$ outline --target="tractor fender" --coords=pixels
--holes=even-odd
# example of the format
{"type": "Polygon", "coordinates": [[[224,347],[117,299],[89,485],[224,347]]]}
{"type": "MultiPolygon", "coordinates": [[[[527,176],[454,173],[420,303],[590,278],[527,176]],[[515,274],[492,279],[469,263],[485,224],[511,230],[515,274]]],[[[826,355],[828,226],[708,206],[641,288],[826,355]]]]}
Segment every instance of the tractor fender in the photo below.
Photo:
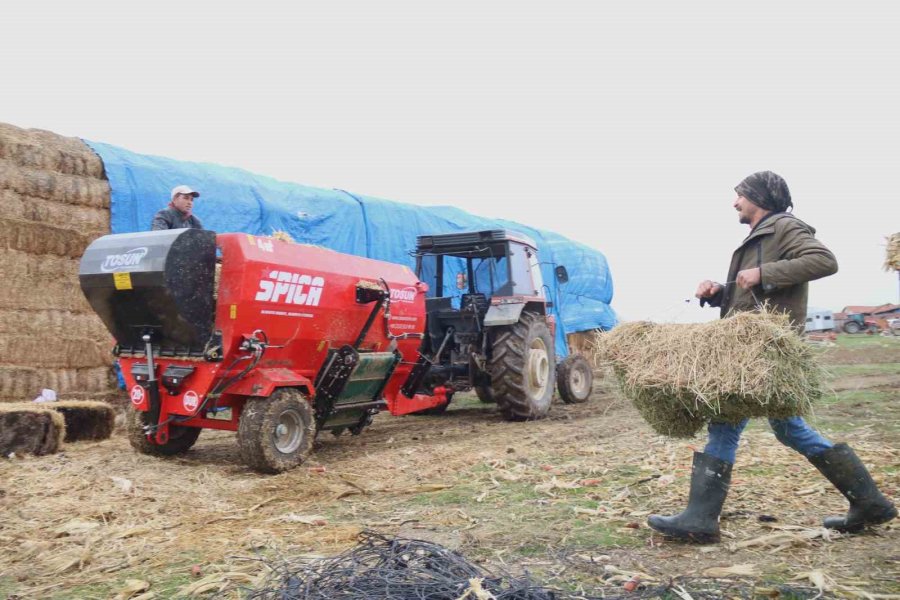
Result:
{"type": "Polygon", "coordinates": [[[484,321],[485,327],[510,325],[518,322],[521,314],[525,307],[525,302],[520,303],[514,303],[492,304],[487,311],[484,321]]]}
{"type": "Polygon", "coordinates": [[[246,396],[261,396],[266,397],[272,394],[277,388],[288,387],[295,387],[304,389],[311,400],[315,393],[313,383],[306,376],[295,370],[284,368],[259,368],[252,371],[249,375],[232,385],[227,387],[225,393],[246,396]]]}

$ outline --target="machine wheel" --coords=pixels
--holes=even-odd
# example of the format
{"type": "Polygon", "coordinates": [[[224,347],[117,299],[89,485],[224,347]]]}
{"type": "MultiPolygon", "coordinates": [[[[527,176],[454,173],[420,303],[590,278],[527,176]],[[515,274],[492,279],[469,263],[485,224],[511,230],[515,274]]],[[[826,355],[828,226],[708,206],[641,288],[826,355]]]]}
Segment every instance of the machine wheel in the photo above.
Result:
{"type": "Polygon", "coordinates": [[[492,396],[491,388],[488,386],[475,386],[474,388],[476,395],[481,402],[486,403],[496,403],[496,399],[492,396]]]}
{"type": "Polygon", "coordinates": [[[492,375],[491,392],[506,420],[521,420],[538,419],[546,416],[550,408],[555,383],[556,371],[553,364],[555,354],[553,337],[543,317],[533,312],[523,312],[518,323],[499,329],[494,341],[490,371],[492,375]]]}
{"type": "Polygon", "coordinates": [[[591,395],[593,383],[593,371],[587,359],[582,354],[574,354],[567,357],[559,364],[557,374],[559,394],[563,401],[568,404],[586,402],[591,395]]]}
{"type": "Polygon", "coordinates": [[[880,333],[881,330],[879,326],[875,324],[870,324],[866,327],[870,333],[876,334],[880,333]]]}
{"type": "Polygon", "coordinates": [[[243,461],[254,470],[265,473],[279,473],[297,467],[311,451],[316,431],[315,417],[312,408],[303,393],[293,388],[280,388],[267,398],[254,397],[247,401],[241,414],[238,429],[238,441],[243,461]]]}
{"type": "Polygon", "coordinates": [[[172,456],[185,453],[192,447],[197,440],[202,430],[201,428],[172,425],[168,425],[169,439],[165,444],[158,444],[148,440],[143,430],[146,412],[136,410],[129,406],[126,415],[126,423],[128,439],[132,447],[137,451],[143,454],[159,456],[172,456]]]}
{"type": "Polygon", "coordinates": [[[861,326],[857,322],[853,321],[849,321],[844,324],[843,328],[846,333],[851,334],[855,334],[861,332],[861,326]]]}

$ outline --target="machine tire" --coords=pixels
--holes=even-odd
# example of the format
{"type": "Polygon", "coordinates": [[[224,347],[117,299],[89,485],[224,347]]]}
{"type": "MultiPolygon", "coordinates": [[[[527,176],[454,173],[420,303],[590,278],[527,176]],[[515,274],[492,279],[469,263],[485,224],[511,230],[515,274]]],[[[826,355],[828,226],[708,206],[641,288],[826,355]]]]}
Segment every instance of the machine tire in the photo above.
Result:
{"type": "Polygon", "coordinates": [[[560,396],[564,403],[570,404],[586,402],[591,395],[593,384],[593,371],[587,359],[581,354],[568,355],[559,365],[557,372],[557,383],[560,396]]]}
{"type": "Polygon", "coordinates": [[[238,441],[242,460],[251,468],[259,472],[272,474],[287,471],[299,465],[311,451],[316,431],[316,423],[313,409],[303,393],[295,388],[279,388],[269,398],[255,397],[247,400],[240,417],[238,429],[238,441]]]}
{"type": "Polygon", "coordinates": [[[506,420],[517,421],[543,418],[549,412],[555,385],[556,370],[553,365],[555,354],[553,337],[542,315],[531,312],[523,312],[517,324],[498,328],[494,341],[490,366],[491,376],[491,393],[506,420]]]}
{"type": "Polygon", "coordinates": [[[861,332],[861,326],[854,321],[847,321],[843,326],[844,332],[851,334],[855,334],[861,332]]]}
{"type": "Polygon", "coordinates": [[[143,431],[146,412],[136,410],[129,406],[126,410],[126,425],[128,438],[131,446],[137,451],[143,454],[158,456],[173,456],[185,453],[195,444],[202,430],[202,428],[173,425],[169,425],[169,440],[164,444],[157,444],[148,440],[143,431]]]}
{"type": "Polygon", "coordinates": [[[475,386],[474,388],[477,398],[483,403],[496,403],[496,399],[492,396],[491,388],[488,386],[475,386]]]}

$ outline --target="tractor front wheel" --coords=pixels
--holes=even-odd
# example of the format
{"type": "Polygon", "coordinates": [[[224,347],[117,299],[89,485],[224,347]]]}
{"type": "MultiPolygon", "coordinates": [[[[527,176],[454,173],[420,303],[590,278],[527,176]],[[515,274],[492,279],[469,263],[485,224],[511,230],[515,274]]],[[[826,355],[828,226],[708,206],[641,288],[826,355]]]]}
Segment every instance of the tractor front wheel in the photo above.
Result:
{"type": "Polygon", "coordinates": [[[172,456],[182,454],[188,451],[197,440],[202,430],[202,428],[173,425],[168,426],[169,439],[162,445],[150,440],[144,432],[144,427],[147,423],[146,418],[147,412],[139,411],[129,406],[126,415],[126,423],[128,439],[132,447],[137,451],[143,454],[159,456],[172,456]]]}
{"type": "Polygon", "coordinates": [[[313,410],[303,393],[293,388],[280,388],[267,398],[255,397],[248,400],[243,409],[238,427],[238,442],[243,461],[254,470],[264,473],[280,473],[298,466],[311,451],[316,431],[316,425],[313,410]]]}
{"type": "Polygon", "coordinates": [[[587,359],[582,354],[573,354],[565,358],[558,367],[558,387],[562,401],[568,404],[585,402],[591,395],[593,383],[593,371],[587,359]]]}
{"type": "Polygon", "coordinates": [[[498,329],[494,341],[490,366],[491,378],[491,394],[495,399],[505,419],[517,421],[543,418],[549,411],[555,386],[556,371],[553,364],[555,354],[553,338],[543,316],[532,312],[523,312],[518,323],[498,329]]]}

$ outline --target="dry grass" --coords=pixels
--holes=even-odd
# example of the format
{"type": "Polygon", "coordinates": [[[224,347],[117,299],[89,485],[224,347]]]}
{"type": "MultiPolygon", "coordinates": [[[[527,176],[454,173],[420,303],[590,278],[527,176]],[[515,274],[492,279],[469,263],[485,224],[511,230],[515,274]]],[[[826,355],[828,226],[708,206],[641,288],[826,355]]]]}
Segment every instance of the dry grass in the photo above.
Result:
{"type": "Polygon", "coordinates": [[[702,324],[655,324],[648,322],[625,323],[606,333],[597,334],[596,363],[611,366],[625,396],[633,402],[641,414],[657,432],[676,437],[691,437],[711,420],[737,422],[745,418],[762,416],[780,418],[809,413],[812,402],[821,396],[821,371],[813,359],[812,348],[795,333],[785,315],[769,312],[757,313],[741,313],[729,318],[702,324]]]}

